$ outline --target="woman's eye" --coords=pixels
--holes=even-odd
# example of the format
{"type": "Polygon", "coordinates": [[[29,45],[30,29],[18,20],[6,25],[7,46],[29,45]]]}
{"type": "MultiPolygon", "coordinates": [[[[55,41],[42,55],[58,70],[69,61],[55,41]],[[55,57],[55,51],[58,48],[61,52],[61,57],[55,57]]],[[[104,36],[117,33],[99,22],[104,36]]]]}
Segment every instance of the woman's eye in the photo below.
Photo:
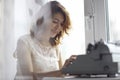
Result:
{"type": "Polygon", "coordinates": [[[53,23],[58,23],[58,21],[53,20],[53,23]]]}

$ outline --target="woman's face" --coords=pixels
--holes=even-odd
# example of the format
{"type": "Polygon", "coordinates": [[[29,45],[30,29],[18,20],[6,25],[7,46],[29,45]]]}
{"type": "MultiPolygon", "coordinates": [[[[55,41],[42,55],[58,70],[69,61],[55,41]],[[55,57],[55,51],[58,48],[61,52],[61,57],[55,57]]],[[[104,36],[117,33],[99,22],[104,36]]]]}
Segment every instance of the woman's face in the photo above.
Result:
{"type": "Polygon", "coordinates": [[[50,37],[52,37],[52,38],[56,36],[59,32],[63,30],[63,26],[64,18],[62,14],[61,13],[57,13],[53,16],[51,24],[49,25],[50,29],[50,37]]]}
{"type": "MultiPolygon", "coordinates": [[[[45,19],[42,25],[44,26],[41,26],[41,24],[39,30],[38,28],[39,31],[37,33],[38,38],[40,34],[43,34],[44,37],[49,38],[54,38],[59,32],[63,30],[63,26],[64,18],[62,14],[61,13],[57,13],[53,16],[52,20],[51,18],[45,19]]],[[[39,26],[39,25],[38,24],[38,26],[39,26]]]]}

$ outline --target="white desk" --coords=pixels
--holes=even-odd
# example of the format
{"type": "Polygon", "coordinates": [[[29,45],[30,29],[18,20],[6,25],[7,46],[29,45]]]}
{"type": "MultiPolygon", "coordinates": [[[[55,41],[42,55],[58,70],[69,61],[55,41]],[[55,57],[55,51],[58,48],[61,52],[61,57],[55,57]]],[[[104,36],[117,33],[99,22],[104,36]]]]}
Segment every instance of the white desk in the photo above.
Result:
{"type": "Polygon", "coordinates": [[[120,78],[45,78],[42,80],[120,80],[120,78]]]}
{"type": "Polygon", "coordinates": [[[101,77],[97,77],[85,78],[63,78],[51,77],[46,77],[42,79],[45,80],[120,80],[120,76],[113,78],[101,77]]]}
{"type": "MultiPolygon", "coordinates": [[[[49,77],[39,78],[36,80],[120,80],[120,76],[117,76],[113,78],[109,78],[105,76],[106,77],[102,77],[98,76],[100,77],[96,77],[84,78],[76,78],[73,76],[69,76],[64,78],[60,77],[49,77]]],[[[28,76],[22,77],[21,78],[20,76],[15,79],[17,80],[33,80],[33,78],[28,76]]]]}

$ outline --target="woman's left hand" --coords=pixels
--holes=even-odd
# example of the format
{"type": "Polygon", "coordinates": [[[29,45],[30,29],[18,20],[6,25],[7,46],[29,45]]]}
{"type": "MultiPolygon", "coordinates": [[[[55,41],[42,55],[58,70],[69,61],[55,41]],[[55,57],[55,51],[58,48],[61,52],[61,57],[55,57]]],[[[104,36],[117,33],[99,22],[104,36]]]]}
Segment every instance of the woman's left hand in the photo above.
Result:
{"type": "Polygon", "coordinates": [[[77,55],[73,55],[68,59],[66,60],[63,66],[63,68],[67,67],[68,65],[72,64],[72,63],[75,59],[76,61],[77,55]]]}

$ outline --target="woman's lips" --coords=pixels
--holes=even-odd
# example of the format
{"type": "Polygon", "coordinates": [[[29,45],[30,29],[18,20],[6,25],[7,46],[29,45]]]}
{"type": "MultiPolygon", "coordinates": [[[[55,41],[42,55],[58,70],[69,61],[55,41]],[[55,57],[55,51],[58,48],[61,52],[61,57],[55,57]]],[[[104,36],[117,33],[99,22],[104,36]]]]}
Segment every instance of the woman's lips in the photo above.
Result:
{"type": "Polygon", "coordinates": [[[52,30],[53,33],[58,33],[58,31],[56,30],[52,30]]]}

